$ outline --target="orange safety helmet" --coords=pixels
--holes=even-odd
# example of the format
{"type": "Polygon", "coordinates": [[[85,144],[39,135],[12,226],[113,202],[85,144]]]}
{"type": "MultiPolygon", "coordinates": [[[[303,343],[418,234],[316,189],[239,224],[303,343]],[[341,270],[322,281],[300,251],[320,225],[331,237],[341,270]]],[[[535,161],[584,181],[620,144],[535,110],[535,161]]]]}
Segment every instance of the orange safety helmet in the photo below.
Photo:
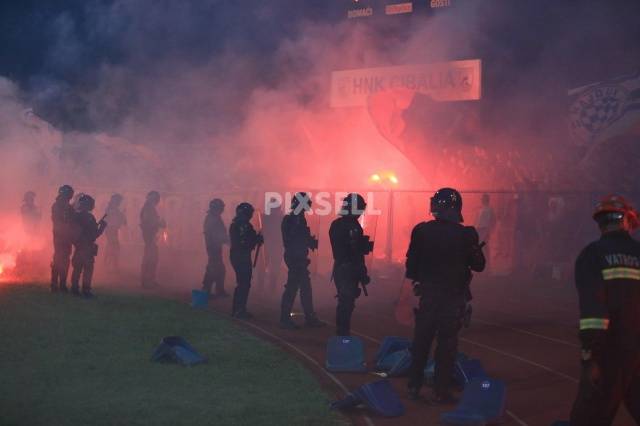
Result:
{"type": "Polygon", "coordinates": [[[617,195],[606,195],[601,201],[597,203],[592,217],[595,219],[602,214],[611,213],[617,213],[622,214],[625,228],[631,232],[640,226],[640,222],[637,211],[633,207],[624,197],[617,195]]]}

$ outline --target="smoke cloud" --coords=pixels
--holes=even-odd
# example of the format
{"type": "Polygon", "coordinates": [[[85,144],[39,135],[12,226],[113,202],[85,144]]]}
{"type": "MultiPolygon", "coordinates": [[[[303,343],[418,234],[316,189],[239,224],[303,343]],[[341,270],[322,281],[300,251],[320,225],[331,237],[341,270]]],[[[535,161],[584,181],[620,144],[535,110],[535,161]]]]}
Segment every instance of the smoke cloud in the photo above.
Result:
{"type": "MultiPolygon", "coordinates": [[[[204,212],[207,200],[214,195],[265,190],[344,190],[373,187],[368,177],[383,170],[393,170],[399,180],[395,189],[431,189],[448,184],[462,189],[513,190],[536,188],[588,189],[584,185],[607,187],[607,182],[593,183],[593,169],[575,167],[582,152],[568,140],[566,116],[566,89],[631,71],[639,62],[637,24],[632,22],[631,3],[622,6],[562,4],[542,1],[528,6],[511,2],[463,2],[428,17],[395,17],[371,22],[336,18],[331,2],[286,0],[266,3],[255,0],[231,3],[212,0],[171,2],[117,0],[109,2],[71,2],[60,10],[46,9],[36,41],[40,67],[0,79],[0,145],[4,165],[0,173],[0,206],[3,212],[17,212],[22,194],[29,189],[37,190],[45,214],[56,187],[65,182],[98,196],[98,206],[104,205],[111,192],[131,192],[128,210],[135,228],[135,213],[147,189],[156,189],[168,194],[191,194],[191,205],[173,218],[175,222],[191,222],[204,212]],[[329,109],[330,71],[344,69],[424,63],[473,58],[483,59],[483,100],[440,105],[418,94],[401,114],[405,124],[402,141],[418,148],[409,159],[380,134],[366,108],[329,109]]],[[[15,215],[5,213],[4,228],[16,225],[15,215]]],[[[198,223],[183,232],[197,235],[198,223]]]]}

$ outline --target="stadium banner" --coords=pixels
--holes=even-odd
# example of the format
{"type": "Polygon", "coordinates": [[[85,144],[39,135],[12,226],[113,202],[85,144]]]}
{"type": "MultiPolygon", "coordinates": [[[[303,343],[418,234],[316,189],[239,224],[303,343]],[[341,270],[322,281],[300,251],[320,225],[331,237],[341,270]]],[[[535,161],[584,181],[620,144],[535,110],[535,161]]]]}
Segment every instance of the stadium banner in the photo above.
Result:
{"type": "Polygon", "coordinates": [[[481,59],[474,59],[421,65],[413,65],[333,71],[331,78],[331,94],[330,103],[333,108],[343,107],[366,106],[369,96],[384,91],[396,89],[405,89],[430,96],[436,101],[450,101],[477,100],[481,98],[481,59]]]}
{"type": "Polygon", "coordinates": [[[568,90],[570,103],[569,112],[569,119],[570,129],[574,142],[579,145],[588,146],[593,146],[618,136],[627,134],[640,135],[640,71],[632,74],[568,90]]]}
{"type": "Polygon", "coordinates": [[[394,3],[385,5],[385,15],[394,15],[412,13],[413,11],[413,2],[404,2],[402,3],[394,3]]]}

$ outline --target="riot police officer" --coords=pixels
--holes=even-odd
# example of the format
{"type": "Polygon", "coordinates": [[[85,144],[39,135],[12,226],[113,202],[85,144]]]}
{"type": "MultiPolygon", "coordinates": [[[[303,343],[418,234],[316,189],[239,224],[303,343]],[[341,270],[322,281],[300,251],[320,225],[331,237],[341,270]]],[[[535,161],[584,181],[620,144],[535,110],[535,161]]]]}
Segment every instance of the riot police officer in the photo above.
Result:
{"type": "Polygon", "coordinates": [[[612,424],[620,404],[624,402],[635,423],[640,425],[640,243],[632,238],[630,233],[638,227],[638,214],[622,196],[606,196],[596,207],[593,217],[602,233],[600,239],[591,243],[580,253],[575,265],[575,280],[579,298],[580,318],[579,336],[582,344],[582,373],[577,397],[573,406],[571,417],[571,426],[604,426],[612,424]]]}
{"type": "Polygon", "coordinates": [[[241,319],[249,319],[253,317],[247,310],[247,303],[251,285],[252,271],[252,263],[251,254],[254,249],[263,243],[263,237],[255,231],[250,221],[254,213],[254,208],[250,203],[242,202],[236,208],[236,214],[230,226],[229,232],[230,238],[230,261],[235,271],[237,284],[236,288],[233,295],[232,308],[232,316],[241,319]]]}
{"type": "Polygon", "coordinates": [[[59,188],[57,197],[51,208],[51,214],[53,229],[53,237],[54,249],[53,258],[51,266],[51,291],[55,292],[59,290],[64,293],[68,292],[66,284],[72,250],[73,236],[72,228],[75,212],[70,203],[75,191],[68,185],[64,185],[59,188]]]}
{"type": "Polygon", "coordinates": [[[25,276],[29,274],[37,273],[40,268],[39,257],[37,253],[38,242],[40,235],[40,227],[42,215],[40,209],[35,203],[36,193],[32,191],[27,191],[23,197],[23,202],[20,211],[22,222],[22,228],[26,237],[23,247],[18,254],[15,261],[15,267],[14,271],[16,275],[25,276]]]}
{"type": "Polygon", "coordinates": [[[431,212],[435,219],[415,226],[412,232],[406,262],[406,277],[414,282],[414,293],[421,298],[415,314],[415,327],[408,387],[410,398],[417,399],[424,380],[424,370],[428,360],[433,340],[437,337],[437,347],[435,351],[435,390],[430,402],[440,404],[452,403],[456,401],[451,392],[451,385],[458,342],[458,333],[462,326],[466,305],[470,298],[469,285],[471,278],[471,271],[481,272],[485,266],[485,260],[476,229],[462,225],[462,198],[459,192],[450,188],[444,188],[437,191],[431,199],[431,212]]]}
{"type": "Polygon", "coordinates": [[[166,227],[166,223],[159,215],[157,211],[157,207],[160,201],[160,194],[156,191],[150,191],[147,195],[146,200],[140,212],[140,225],[144,242],[144,249],[141,270],[141,283],[144,288],[157,287],[156,274],[159,253],[157,241],[157,237],[158,233],[161,229],[166,227]]]}
{"type": "Polygon", "coordinates": [[[86,298],[92,297],[91,286],[95,260],[98,253],[98,246],[95,242],[105,229],[107,224],[104,218],[98,223],[92,213],[95,206],[95,200],[89,195],[84,194],[78,199],[77,206],[77,212],[74,217],[74,221],[77,228],[77,234],[74,240],[74,246],[75,248],[72,259],[72,264],[73,268],[71,280],[72,284],[72,294],[79,296],[80,292],[79,283],[81,275],[82,277],[82,296],[86,298]]]}
{"type": "Polygon", "coordinates": [[[355,306],[355,301],[360,295],[362,291],[360,285],[366,290],[366,286],[371,281],[365,264],[365,256],[373,250],[373,245],[368,236],[363,235],[363,229],[357,219],[364,213],[366,206],[364,198],[358,194],[353,193],[347,195],[344,199],[339,213],[340,217],[332,222],[329,233],[334,261],[333,277],[337,291],[336,326],[336,332],[338,336],[350,336],[351,317],[355,306]]]}
{"type": "Polygon", "coordinates": [[[300,298],[305,316],[305,326],[310,327],[317,327],[325,325],[317,317],[314,312],[309,267],[310,262],[308,255],[310,250],[316,250],[318,246],[318,240],[311,233],[304,214],[311,209],[312,201],[305,192],[295,193],[291,203],[291,212],[283,217],[281,227],[282,239],[284,246],[284,260],[288,270],[288,276],[281,302],[280,327],[290,329],[299,328],[291,318],[291,313],[296,295],[300,290],[300,298]]]}
{"type": "Polygon", "coordinates": [[[119,272],[120,247],[119,232],[121,228],[127,225],[127,221],[126,216],[121,209],[123,198],[121,194],[116,193],[112,195],[106,209],[105,213],[109,220],[109,226],[105,231],[106,240],[107,240],[105,255],[105,263],[113,272],[119,272]]]}
{"type": "Polygon", "coordinates": [[[224,210],[225,206],[224,202],[220,199],[216,198],[209,203],[209,208],[204,222],[203,229],[206,249],[208,257],[208,261],[203,281],[203,290],[210,294],[214,282],[216,285],[216,291],[215,296],[220,297],[228,297],[224,287],[225,276],[226,272],[222,256],[222,247],[229,241],[226,227],[221,216],[224,210]]]}

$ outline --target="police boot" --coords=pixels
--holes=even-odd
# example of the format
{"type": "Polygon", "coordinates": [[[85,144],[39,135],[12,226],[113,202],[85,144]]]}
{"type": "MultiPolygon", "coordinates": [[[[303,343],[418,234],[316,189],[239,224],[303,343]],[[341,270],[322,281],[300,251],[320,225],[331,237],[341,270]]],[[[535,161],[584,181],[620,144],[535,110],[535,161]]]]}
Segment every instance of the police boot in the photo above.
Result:
{"type": "Polygon", "coordinates": [[[422,398],[420,394],[420,388],[418,387],[409,387],[408,390],[408,397],[410,400],[414,400],[414,401],[422,399],[422,398]]]}
{"type": "Polygon", "coordinates": [[[313,315],[308,318],[306,318],[305,323],[305,327],[310,328],[316,328],[323,327],[327,324],[326,323],[318,319],[317,316],[313,315]]]}
{"type": "Polygon", "coordinates": [[[292,317],[284,317],[286,318],[281,318],[279,325],[281,329],[291,329],[289,330],[295,329],[299,329],[300,327],[290,318],[292,317]]]}
{"type": "Polygon", "coordinates": [[[451,392],[447,391],[435,391],[428,400],[429,404],[434,405],[452,405],[457,404],[458,400],[451,392]]]}
{"type": "Polygon", "coordinates": [[[294,301],[294,294],[293,296],[289,288],[285,287],[285,291],[283,294],[281,301],[280,328],[295,329],[300,328],[291,320],[291,312],[293,307],[294,301]]]}
{"type": "Polygon", "coordinates": [[[57,272],[53,266],[53,263],[51,266],[51,279],[50,290],[53,294],[54,293],[58,291],[58,276],[57,272]]]}
{"type": "Polygon", "coordinates": [[[234,313],[233,316],[234,318],[244,320],[249,320],[254,318],[254,316],[246,310],[242,309],[234,313]]]}

